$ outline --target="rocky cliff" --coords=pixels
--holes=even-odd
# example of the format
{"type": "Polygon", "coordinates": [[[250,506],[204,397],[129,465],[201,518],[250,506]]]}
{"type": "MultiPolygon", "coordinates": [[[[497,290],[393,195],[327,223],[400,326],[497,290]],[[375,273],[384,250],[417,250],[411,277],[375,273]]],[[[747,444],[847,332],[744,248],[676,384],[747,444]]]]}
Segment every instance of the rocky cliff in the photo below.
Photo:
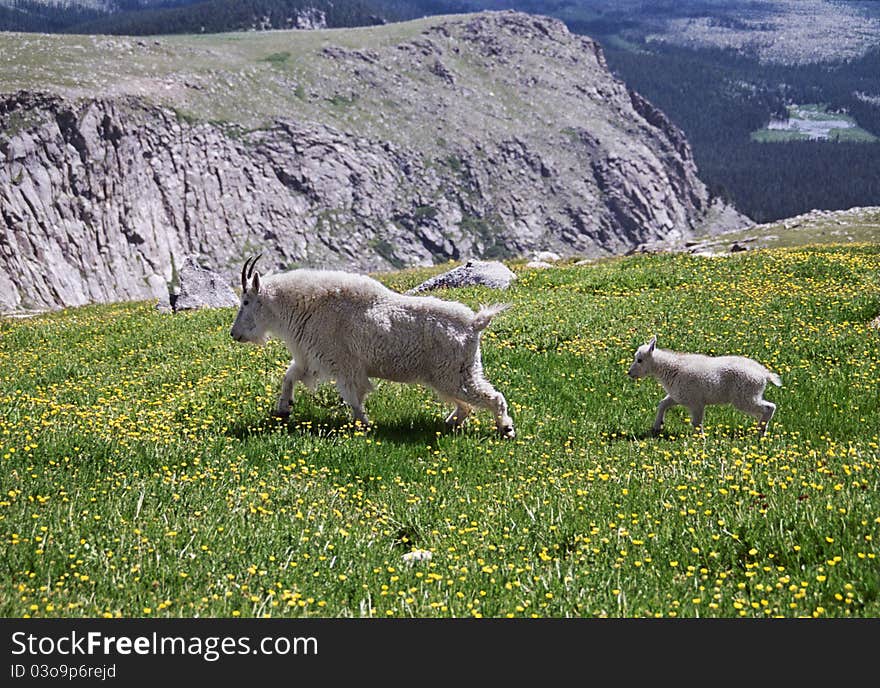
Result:
{"type": "Polygon", "coordinates": [[[96,302],[160,297],[184,255],[195,253],[234,284],[244,256],[262,251],[264,269],[303,265],[375,270],[471,257],[510,257],[540,249],[590,256],[617,254],[651,240],[686,237],[714,222],[728,227],[747,222],[730,208],[711,202],[682,134],[654,107],[609,74],[597,43],[569,33],[559,20],[502,12],[437,18],[351,31],[278,32],[149,40],[2,34],[0,42],[0,256],[0,311],[52,308],[96,302]],[[66,58],[48,67],[47,55],[65,50],[66,58]]]}

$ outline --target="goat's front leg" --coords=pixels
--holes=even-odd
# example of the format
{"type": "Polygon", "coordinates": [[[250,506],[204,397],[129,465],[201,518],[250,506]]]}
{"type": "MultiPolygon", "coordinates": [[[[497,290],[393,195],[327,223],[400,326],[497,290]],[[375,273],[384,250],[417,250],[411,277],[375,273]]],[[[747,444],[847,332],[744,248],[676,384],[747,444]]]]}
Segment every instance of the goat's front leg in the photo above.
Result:
{"type": "Polygon", "coordinates": [[[292,360],[285,374],[282,382],[280,395],[277,404],[275,414],[280,417],[285,418],[289,417],[293,394],[293,390],[296,384],[305,377],[305,371],[296,365],[296,362],[292,360]]]}
{"type": "Polygon", "coordinates": [[[347,376],[343,375],[338,378],[336,384],[338,390],[344,402],[350,406],[353,420],[360,423],[365,426],[369,426],[369,420],[364,409],[364,401],[366,397],[372,389],[369,379],[365,374],[358,372],[347,376]]]}
{"type": "Polygon", "coordinates": [[[457,400],[451,400],[456,406],[455,410],[447,417],[445,422],[447,427],[455,429],[461,427],[461,426],[470,414],[472,410],[471,406],[464,402],[457,400]]]}
{"type": "Polygon", "coordinates": [[[657,413],[652,429],[652,435],[658,435],[662,427],[667,410],[672,407],[677,405],[677,402],[672,397],[667,395],[660,402],[658,406],[657,413]]]}
{"type": "Polygon", "coordinates": [[[701,435],[705,435],[703,427],[704,411],[705,407],[697,403],[690,406],[689,409],[692,425],[695,431],[698,431],[701,435]]]}

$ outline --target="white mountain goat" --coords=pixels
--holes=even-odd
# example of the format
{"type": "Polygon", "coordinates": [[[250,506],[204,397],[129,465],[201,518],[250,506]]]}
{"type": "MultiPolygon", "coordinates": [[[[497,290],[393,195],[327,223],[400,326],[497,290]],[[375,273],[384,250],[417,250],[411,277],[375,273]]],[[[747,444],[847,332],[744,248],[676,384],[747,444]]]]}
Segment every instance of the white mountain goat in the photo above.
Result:
{"type": "Polygon", "coordinates": [[[338,271],[299,269],[262,278],[253,270],[259,256],[246,261],[241,274],[242,291],[240,306],[230,333],[236,341],[264,344],[271,335],[284,341],[293,359],[284,376],[275,413],[285,418],[289,415],[295,383],[301,381],[312,390],[318,381],[333,379],[343,400],[350,406],[354,420],[368,424],[363,401],[372,388],[369,377],[408,383],[419,383],[434,389],[444,401],[457,405],[446,421],[449,427],[458,427],[476,406],[492,410],[499,433],[510,439],[516,435],[505,397],[492,386],[483,375],[480,348],[480,334],[506,305],[484,306],[476,313],[462,303],[441,300],[431,296],[413,296],[396,293],[370,277],[338,271]]]}
{"type": "Polygon", "coordinates": [[[682,353],[656,348],[656,335],[646,344],[638,348],[628,374],[635,379],[647,376],[657,379],[668,394],[660,401],[652,432],[656,435],[661,429],[666,411],[677,404],[689,408],[693,427],[702,431],[705,405],[728,404],[758,419],[760,434],[764,434],[776,408],[775,404],[762,398],[768,381],[777,386],[782,386],[781,378],[753,359],[740,356],[725,356],[711,357],[700,354],[682,353]]]}

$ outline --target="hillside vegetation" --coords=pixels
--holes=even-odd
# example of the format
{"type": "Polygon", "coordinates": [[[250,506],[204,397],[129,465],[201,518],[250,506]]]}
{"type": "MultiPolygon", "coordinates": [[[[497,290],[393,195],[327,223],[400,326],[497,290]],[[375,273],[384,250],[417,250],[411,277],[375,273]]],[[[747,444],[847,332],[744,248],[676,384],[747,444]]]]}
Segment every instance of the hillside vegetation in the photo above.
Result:
{"type": "MultiPolygon", "coordinates": [[[[497,439],[490,416],[479,412],[461,434],[443,430],[444,407],[423,388],[381,382],[366,404],[374,426],[353,428],[332,387],[298,391],[290,422],[270,417],[287,356],[278,342],[260,349],[235,343],[229,336],[232,308],[161,316],[149,302],[75,308],[27,320],[0,320],[0,530],[5,552],[0,580],[0,613],[4,616],[594,616],[767,617],[880,615],[880,433],[877,372],[880,367],[880,333],[868,325],[880,310],[880,245],[860,244],[753,251],[720,258],[657,253],[535,271],[513,264],[519,278],[505,294],[472,288],[441,293],[472,305],[503,299],[514,306],[494,321],[484,338],[484,365],[491,381],[507,396],[519,435],[513,442],[497,439]],[[633,381],[625,375],[634,350],[655,333],[662,348],[750,355],[780,374],[785,386],[767,391],[779,408],[766,438],[757,438],[750,418],[726,408],[707,409],[705,438],[691,433],[682,408],[670,411],[664,436],[646,436],[662,391],[654,380],[633,381]],[[432,560],[406,565],[401,556],[415,548],[431,551],[432,560]]],[[[400,290],[414,285],[439,268],[380,275],[384,282],[400,290]]]]}
{"type": "MultiPolygon", "coordinates": [[[[350,51],[371,51],[418,39],[421,32],[440,21],[435,19],[364,29],[304,31],[249,32],[154,37],[149,39],[95,35],[67,35],[0,33],[0,91],[35,90],[83,98],[101,96],[135,96],[176,109],[183,118],[239,127],[238,131],[266,126],[278,117],[293,116],[343,127],[347,118],[362,116],[360,109],[381,113],[382,109],[369,91],[353,93],[351,75],[340,73],[331,53],[324,52],[325,48],[338,51],[340,58],[350,51]]],[[[363,135],[386,135],[395,129],[381,121],[361,122],[363,135]]]]}

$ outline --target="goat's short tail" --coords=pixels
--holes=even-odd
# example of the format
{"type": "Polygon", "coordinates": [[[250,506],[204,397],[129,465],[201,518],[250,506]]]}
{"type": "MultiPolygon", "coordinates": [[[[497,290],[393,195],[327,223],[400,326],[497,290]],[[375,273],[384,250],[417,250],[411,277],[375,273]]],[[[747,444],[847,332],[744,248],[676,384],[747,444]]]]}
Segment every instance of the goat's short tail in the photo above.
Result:
{"type": "Polygon", "coordinates": [[[768,380],[778,387],[782,387],[782,381],[779,375],[768,370],[768,380]]]}
{"type": "Polygon", "coordinates": [[[493,317],[510,307],[510,304],[496,304],[488,306],[481,306],[479,310],[476,314],[471,324],[472,329],[478,332],[484,330],[490,323],[493,317]]]}

